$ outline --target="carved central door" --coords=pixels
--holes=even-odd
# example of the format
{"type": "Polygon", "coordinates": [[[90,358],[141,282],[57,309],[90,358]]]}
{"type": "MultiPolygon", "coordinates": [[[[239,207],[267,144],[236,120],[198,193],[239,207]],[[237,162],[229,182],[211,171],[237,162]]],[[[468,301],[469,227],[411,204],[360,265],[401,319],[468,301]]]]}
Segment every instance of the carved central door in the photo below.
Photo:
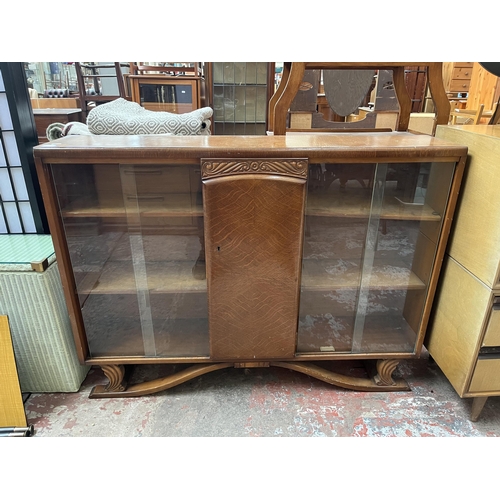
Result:
{"type": "Polygon", "coordinates": [[[247,160],[202,160],[205,240],[209,314],[210,351],[212,360],[257,360],[291,358],[295,355],[298,314],[307,168],[307,159],[247,160]]]}

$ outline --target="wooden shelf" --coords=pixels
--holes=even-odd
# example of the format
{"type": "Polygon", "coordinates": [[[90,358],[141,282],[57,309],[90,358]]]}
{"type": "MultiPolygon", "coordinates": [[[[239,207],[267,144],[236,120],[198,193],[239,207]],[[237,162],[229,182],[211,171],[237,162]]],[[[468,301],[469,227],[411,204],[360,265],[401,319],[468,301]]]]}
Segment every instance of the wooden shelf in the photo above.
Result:
{"type": "MultiPolygon", "coordinates": [[[[355,191],[334,196],[330,193],[309,193],[306,208],[306,215],[313,216],[338,217],[367,218],[370,216],[371,193],[370,189],[360,193],[355,191]]],[[[428,205],[417,205],[404,203],[398,200],[396,196],[385,196],[381,215],[381,219],[404,220],[441,221],[441,215],[437,213],[428,205]]]]}
{"type": "Polygon", "coordinates": [[[189,198],[169,200],[167,195],[166,200],[159,203],[147,202],[143,201],[139,202],[139,208],[138,212],[131,208],[127,212],[123,204],[116,202],[113,204],[99,205],[93,204],[73,203],[62,210],[62,214],[64,218],[95,217],[99,218],[120,217],[133,216],[138,214],[142,217],[203,217],[203,207],[199,205],[193,207],[189,198]]]}
{"type": "MultiPolygon", "coordinates": [[[[297,350],[298,355],[315,354],[331,355],[337,353],[350,353],[352,348],[352,334],[354,326],[354,317],[335,317],[336,325],[342,325],[343,330],[334,330],[330,322],[330,317],[320,316],[312,317],[314,326],[306,328],[299,326],[297,350]],[[332,345],[336,351],[327,352],[320,349],[332,345]]],[[[361,352],[403,352],[412,353],[414,350],[416,334],[402,316],[385,316],[368,316],[365,321],[363,336],[361,343],[361,352]]]]}
{"type": "Polygon", "coordinates": [[[89,337],[93,357],[135,356],[140,357],[178,357],[209,356],[208,318],[195,318],[171,320],[158,317],[153,323],[154,333],[154,353],[145,354],[143,335],[140,321],[135,317],[112,317],[113,321],[109,321],[105,326],[101,325],[107,310],[96,309],[94,318],[85,311],[86,305],[83,310],[86,320],[91,327],[94,322],[100,323],[96,331],[100,334],[94,338],[89,337]]]}
{"type": "MultiPolygon", "coordinates": [[[[361,270],[358,263],[341,260],[303,260],[302,289],[306,291],[330,291],[336,289],[355,289],[360,286],[361,270]]],[[[192,293],[207,293],[207,281],[194,279],[192,270],[194,265],[194,261],[166,261],[164,262],[146,262],[148,290],[151,294],[192,293]]],[[[101,273],[87,273],[79,283],[79,294],[136,294],[136,282],[132,263],[128,261],[108,261],[101,273]]],[[[425,289],[426,285],[412,272],[404,262],[392,260],[379,261],[374,264],[370,287],[374,289],[387,290],[394,290],[425,289]]]]}
{"type": "MultiPolygon", "coordinates": [[[[194,279],[192,270],[195,263],[191,261],[167,261],[165,262],[146,262],[148,292],[155,294],[192,293],[207,293],[207,281],[194,279]]],[[[135,275],[132,262],[114,261],[108,261],[100,273],[89,273],[80,281],[79,294],[137,294],[135,275]]]]}
{"type": "MultiPolygon", "coordinates": [[[[340,259],[334,260],[311,260],[303,259],[302,290],[307,291],[330,291],[338,289],[357,289],[360,285],[362,271],[359,261],[348,261],[340,259]]],[[[406,263],[401,260],[388,259],[381,261],[376,261],[373,267],[370,288],[377,289],[388,289],[392,290],[399,289],[425,289],[426,285],[411,271],[406,263]]]]}
{"type": "MultiPolygon", "coordinates": [[[[309,193],[307,202],[306,215],[328,217],[368,218],[370,214],[370,200],[362,196],[335,197],[328,194],[309,193]]],[[[416,205],[401,203],[395,196],[384,200],[381,218],[387,220],[411,220],[432,221],[436,222],[441,220],[441,216],[427,205],[416,205]]],[[[161,203],[145,202],[140,202],[138,214],[142,217],[203,217],[203,207],[200,205],[193,207],[189,200],[168,202],[168,199],[161,203]]],[[[63,217],[73,218],[82,217],[96,217],[100,218],[115,217],[126,217],[127,213],[123,205],[117,202],[113,205],[109,204],[100,206],[75,203],[63,209],[62,213],[63,217]]],[[[127,212],[132,216],[136,214],[132,208],[127,212]]]]}
{"type": "Polygon", "coordinates": [[[248,120],[244,121],[240,120],[226,120],[226,121],[222,119],[213,119],[214,123],[223,124],[247,124],[251,125],[256,124],[265,124],[266,122],[262,120],[248,120]]]}

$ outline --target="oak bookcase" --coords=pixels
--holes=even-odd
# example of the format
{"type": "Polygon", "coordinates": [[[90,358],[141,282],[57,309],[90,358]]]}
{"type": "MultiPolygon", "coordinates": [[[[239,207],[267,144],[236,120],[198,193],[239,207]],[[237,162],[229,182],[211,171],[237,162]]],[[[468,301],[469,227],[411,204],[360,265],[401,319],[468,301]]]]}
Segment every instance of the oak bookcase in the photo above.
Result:
{"type": "Polygon", "coordinates": [[[343,388],[371,391],[408,390],[407,383],[391,376],[400,360],[420,355],[465,163],[467,148],[421,134],[372,132],[368,133],[300,134],[289,136],[220,136],[198,137],[124,136],[72,136],[35,147],[36,164],[81,363],[101,366],[110,384],[94,387],[90,397],[124,397],[158,392],[208,372],[231,367],[246,368],[276,366],[296,370],[343,388]],[[157,380],[127,385],[126,366],[159,363],[176,365],[183,368],[157,380]],[[353,376],[322,366],[343,360],[364,360],[375,369],[371,376],[353,376]]]}

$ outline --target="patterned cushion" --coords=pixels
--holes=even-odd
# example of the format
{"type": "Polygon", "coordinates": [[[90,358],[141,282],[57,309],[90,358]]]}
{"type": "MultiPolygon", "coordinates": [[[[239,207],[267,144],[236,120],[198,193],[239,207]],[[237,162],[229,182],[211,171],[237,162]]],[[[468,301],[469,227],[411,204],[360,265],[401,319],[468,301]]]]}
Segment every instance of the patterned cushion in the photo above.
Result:
{"type": "Polygon", "coordinates": [[[90,133],[98,135],[131,135],[154,134],[195,135],[210,135],[210,127],[211,123],[209,119],[214,111],[208,107],[198,109],[189,113],[177,114],[166,112],[151,111],[144,108],[137,103],[128,101],[122,98],[97,106],[89,112],[87,119],[87,125],[90,133]]]}

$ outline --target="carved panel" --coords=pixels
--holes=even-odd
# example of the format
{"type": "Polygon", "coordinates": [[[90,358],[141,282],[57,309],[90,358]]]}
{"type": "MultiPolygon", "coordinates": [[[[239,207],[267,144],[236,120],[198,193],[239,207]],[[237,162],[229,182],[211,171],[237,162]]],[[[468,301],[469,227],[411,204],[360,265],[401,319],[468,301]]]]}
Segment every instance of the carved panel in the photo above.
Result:
{"type": "Polygon", "coordinates": [[[307,168],[308,164],[307,159],[248,159],[240,160],[212,159],[208,160],[202,159],[202,178],[206,179],[214,177],[247,173],[252,174],[256,174],[260,173],[276,175],[283,175],[303,178],[307,178],[307,168]]]}
{"type": "Polygon", "coordinates": [[[215,360],[251,361],[255,359],[290,359],[295,354],[303,232],[307,162],[300,160],[267,161],[263,160],[226,161],[211,160],[202,162],[204,173],[210,172],[211,178],[204,177],[203,184],[207,281],[209,292],[209,323],[211,358],[215,360]]]}

